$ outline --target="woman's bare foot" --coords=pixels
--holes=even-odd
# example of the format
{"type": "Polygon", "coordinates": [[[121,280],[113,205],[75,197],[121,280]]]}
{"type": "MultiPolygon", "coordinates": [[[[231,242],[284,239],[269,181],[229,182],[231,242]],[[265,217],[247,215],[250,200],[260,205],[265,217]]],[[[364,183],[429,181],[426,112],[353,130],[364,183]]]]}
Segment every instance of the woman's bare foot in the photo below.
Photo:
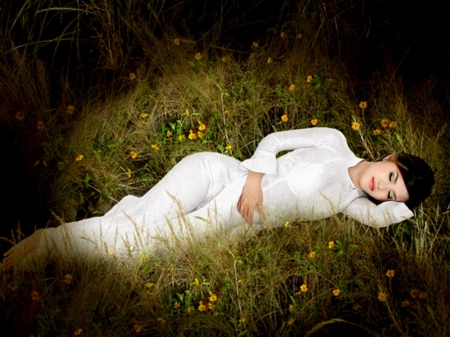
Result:
{"type": "Polygon", "coordinates": [[[19,263],[25,259],[31,252],[38,248],[41,236],[43,229],[39,229],[33,234],[27,238],[23,240],[9,250],[4,254],[3,265],[5,271],[8,271],[14,269],[15,264],[19,263]]]}

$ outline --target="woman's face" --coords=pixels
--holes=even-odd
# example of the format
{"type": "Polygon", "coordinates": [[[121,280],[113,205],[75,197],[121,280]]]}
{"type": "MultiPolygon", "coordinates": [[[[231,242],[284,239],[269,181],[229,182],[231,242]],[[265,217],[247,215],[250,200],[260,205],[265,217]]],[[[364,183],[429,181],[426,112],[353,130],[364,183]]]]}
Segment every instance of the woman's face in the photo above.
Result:
{"type": "Polygon", "coordinates": [[[409,195],[402,176],[397,165],[393,159],[393,156],[387,156],[384,160],[377,162],[372,162],[361,175],[360,184],[362,190],[373,198],[380,201],[390,201],[407,202],[409,199],[409,195]]]}

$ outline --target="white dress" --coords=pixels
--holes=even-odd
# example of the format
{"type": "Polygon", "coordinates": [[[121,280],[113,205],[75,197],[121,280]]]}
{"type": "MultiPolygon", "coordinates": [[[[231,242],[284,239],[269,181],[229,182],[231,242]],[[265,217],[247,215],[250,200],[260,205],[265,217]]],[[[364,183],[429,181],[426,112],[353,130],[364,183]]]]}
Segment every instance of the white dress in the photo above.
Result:
{"type": "Polygon", "coordinates": [[[168,245],[179,245],[189,240],[203,240],[219,233],[229,233],[237,228],[249,228],[236,209],[249,170],[265,174],[262,181],[265,220],[255,213],[253,228],[257,230],[269,222],[273,226],[283,225],[287,221],[313,220],[326,218],[339,213],[344,213],[367,225],[381,228],[414,215],[402,202],[385,202],[377,206],[368,199],[365,193],[355,187],[349,177],[348,168],[362,161],[350,151],[343,133],[331,128],[311,128],[274,133],[269,135],[262,140],[251,158],[242,162],[223,154],[205,152],[193,154],[183,159],[156,185],[142,197],[127,196],[103,216],[65,224],[58,227],[45,229],[42,234],[39,248],[35,253],[50,252],[70,256],[80,255],[84,256],[113,255],[122,257],[155,251],[168,245]],[[278,152],[294,150],[277,158],[278,152]]]}

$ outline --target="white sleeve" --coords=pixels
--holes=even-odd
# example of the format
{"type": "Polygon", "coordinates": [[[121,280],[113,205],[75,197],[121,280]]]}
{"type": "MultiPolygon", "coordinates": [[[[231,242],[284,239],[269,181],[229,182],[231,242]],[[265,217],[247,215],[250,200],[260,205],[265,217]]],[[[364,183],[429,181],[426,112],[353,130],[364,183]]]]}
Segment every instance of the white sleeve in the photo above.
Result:
{"type": "Polygon", "coordinates": [[[347,215],[366,225],[378,228],[386,227],[392,224],[398,223],[406,219],[411,218],[414,214],[404,203],[392,201],[387,201],[377,205],[375,204],[367,198],[361,197],[352,202],[346,209],[342,210],[342,213],[347,215]]]}
{"type": "Polygon", "coordinates": [[[340,143],[346,145],[346,140],[343,134],[335,129],[318,127],[316,128],[310,128],[286,131],[272,133],[262,139],[252,157],[242,162],[241,166],[251,171],[268,174],[277,174],[277,167],[276,156],[279,152],[292,150],[322,146],[328,144],[334,146],[340,143]]]}

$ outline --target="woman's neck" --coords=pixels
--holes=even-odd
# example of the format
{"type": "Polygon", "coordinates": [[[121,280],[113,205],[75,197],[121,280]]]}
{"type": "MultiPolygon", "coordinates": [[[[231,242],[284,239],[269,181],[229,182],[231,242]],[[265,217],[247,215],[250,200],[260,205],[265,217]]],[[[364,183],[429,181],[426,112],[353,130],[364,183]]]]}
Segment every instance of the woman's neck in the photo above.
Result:
{"type": "Polygon", "coordinates": [[[361,187],[360,180],[361,176],[370,164],[371,163],[364,160],[362,160],[354,166],[348,168],[348,172],[351,180],[354,185],[359,189],[361,189],[361,187]]]}

